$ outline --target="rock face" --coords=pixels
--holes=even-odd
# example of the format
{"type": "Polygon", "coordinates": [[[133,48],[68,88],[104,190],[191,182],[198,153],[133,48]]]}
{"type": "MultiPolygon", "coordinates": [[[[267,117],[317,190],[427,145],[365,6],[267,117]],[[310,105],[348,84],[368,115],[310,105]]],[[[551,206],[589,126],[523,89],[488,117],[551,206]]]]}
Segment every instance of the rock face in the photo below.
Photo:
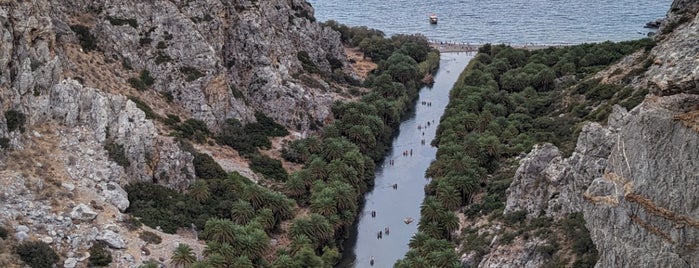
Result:
{"type": "Polygon", "coordinates": [[[614,125],[621,130],[614,137],[617,141],[610,154],[604,176],[596,177],[583,196],[588,201],[583,211],[593,240],[601,254],[597,267],[638,267],[648,265],[658,267],[688,267],[699,263],[699,251],[695,246],[699,241],[699,205],[696,195],[699,184],[697,177],[699,170],[696,159],[699,154],[699,133],[676,120],[676,116],[699,109],[699,95],[676,94],[678,95],[649,99],[631,112],[618,114],[620,118],[614,125]],[[634,258],[619,258],[619,256],[634,256],[634,258]]]}
{"type": "Polygon", "coordinates": [[[63,23],[70,24],[71,18],[86,17],[84,21],[106,55],[127,63],[135,70],[148,70],[155,79],[154,90],[169,95],[193,117],[204,121],[214,130],[229,117],[247,121],[254,120],[253,112],[258,109],[286,126],[301,131],[308,130],[310,125],[328,119],[333,98],[326,88],[311,88],[295,78],[303,69],[298,56],[299,52],[308,54],[310,60],[323,72],[332,73],[331,59],[347,67],[338,33],[315,22],[312,6],[303,0],[283,1],[212,0],[190,1],[138,1],[132,0],[102,1],[70,0],[54,6],[54,11],[62,16],[63,23]],[[130,22],[118,22],[119,18],[130,22]]]}
{"type": "Polygon", "coordinates": [[[262,112],[303,136],[308,131],[332,118],[331,107],[337,95],[319,75],[351,72],[344,55],[338,33],[315,22],[311,5],[302,0],[280,0],[258,1],[243,0],[151,1],[123,0],[28,0],[24,1],[0,1],[0,138],[11,150],[0,149],[0,215],[0,226],[23,226],[12,235],[18,240],[46,240],[65,258],[65,267],[80,267],[85,258],[79,258],[96,239],[106,241],[115,253],[115,264],[121,267],[137,267],[137,262],[156,256],[121,255],[125,252],[140,252],[140,245],[132,243],[124,223],[128,217],[122,214],[130,205],[124,186],[136,182],[154,182],[179,191],[185,191],[195,178],[192,155],[182,149],[177,141],[168,135],[172,129],[147,115],[142,103],[149,105],[162,117],[172,114],[184,119],[193,118],[204,121],[214,133],[226,119],[234,118],[244,122],[255,121],[254,112],[262,112]],[[10,110],[22,116],[23,125],[17,127],[18,118],[7,115],[10,110]],[[120,226],[109,231],[101,231],[106,224],[120,226]],[[140,82],[145,87],[136,90],[140,82]]]}
{"type": "MultiPolygon", "coordinates": [[[[699,200],[696,193],[699,188],[698,174],[699,140],[699,65],[695,62],[699,55],[699,48],[695,45],[699,39],[699,19],[696,15],[699,5],[696,1],[684,1],[676,0],[665,27],[685,16],[685,21],[674,25],[674,31],[658,36],[658,45],[649,52],[655,63],[630,86],[649,88],[652,95],[630,111],[615,105],[605,127],[594,122],[585,125],[579,137],[575,151],[570,158],[562,158],[557,148],[549,144],[537,146],[522,160],[510,187],[505,212],[526,211],[528,217],[546,216],[557,218],[569,213],[582,212],[592,239],[599,253],[599,259],[595,267],[699,267],[699,200]]],[[[500,258],[494,257],[500,248],[495,248],[481,264],[498,263],[505,267],[520,267],[525,264],[513,265],[509,262],[523,258],[523,253],[511,252],[500,258]]]]}

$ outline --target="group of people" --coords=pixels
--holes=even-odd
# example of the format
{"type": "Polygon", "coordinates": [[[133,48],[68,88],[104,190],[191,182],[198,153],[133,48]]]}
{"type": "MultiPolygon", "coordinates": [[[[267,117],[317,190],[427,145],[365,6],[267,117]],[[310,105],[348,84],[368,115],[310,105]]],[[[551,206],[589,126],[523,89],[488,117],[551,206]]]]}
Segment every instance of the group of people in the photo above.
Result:
{"type": "Polygon", "coordinates": [[[382,239],[384,232],[387,235],[389,235],[390,231],[389,227],[385,227],[383,231],[379,230],[377,234],[377,239],[382,239]]]}

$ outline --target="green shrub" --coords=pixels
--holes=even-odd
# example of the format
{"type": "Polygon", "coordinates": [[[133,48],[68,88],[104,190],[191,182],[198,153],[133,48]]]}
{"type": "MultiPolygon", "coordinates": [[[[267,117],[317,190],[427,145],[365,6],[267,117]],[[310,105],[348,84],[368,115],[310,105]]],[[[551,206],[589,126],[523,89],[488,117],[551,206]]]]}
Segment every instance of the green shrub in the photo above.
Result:
{"type": "Polygon", "coordinates": [[[171,62],[173,59],[167,54],[163,51],[162,50],[158,50],[155,58],[155,62],[158,66],[159,65],[166,62],[171,62]]]}
{"type": "Polygon", "coordinates": [[[88,252],[90,252],[89,263],[90,267],[97,267],[108,266],[112,261],[112,257],[110,252],[106,248],[107,246],[102,242],[95,242],[88,252]]]}
{"type": "Polygon", "coordinates": [[[135,29],[139,28],[138,27],[138,24],[136,19],[126,19],[108,16],[107,19],[109,20],[110,24],[117,26],[127,25],[127,24],[135,29]]]}
{"type": "Polygon", "coordinates": [[[158,120],[162,118],[154,111],[144,102],[137,97],[133,96],[129,96],[128,99],[134,103],[137,107],[138,108],[144,112],[146,118],[149,119],[153,119],[158,120]]]}
{"type": "Polygon", "coordinates": [[[321,73],[321,72],[317,65],[312,61],[307,51],[299,51],[297,54],[297,58],[301,63],[304,70],[309,73],[321,73]]]}
{"type": "Polygon", "coordinates": [[[183,67],[179,69],[181,73],[185,75],[185,81],[190,82],[197,80],[199,78],[204,76],[205,75],[195,68],[187,66],[183,67]]]}
{"type": "Polygon", "coordinates": [[[159,244],[162,242],[162,238],[158,235],[152,232],[147,231],[143,231],[140,235],[139,233],[139,238],[148,243],[155,244],[159,244]]]}
{"type": "Polygon", "coordinates": [[[78,24],[70,26],[70,27],[73,32],[77,35],[79,42],[83,50],[87,52],[97,49],[97,41],[94,35],[92,35],[88,27],[81,25],[78,24]]]}
{"type": "Polygon", "coordinates": [[[205,179],[220,179],[225,178],[227,174],[221,167],[212,157],[207,154],[201,153],[195,153],[193,163],[195,169],[195,173],[198,178],[205,179]]]}
{"type": "Polygon", "coordinates": [[[39,241],[28,241],[30,242],[25,242],[17,246],[15,252],[19,255],[21,260],[28,265],[33,268],[50,268],[59,261],[59,257],[51,247],[47,244],[43,242],[39,241]]]}
{"type": "Polygon", "coordinates": [[[5,112],[5,119],[6,117],[8,131],[12,131],[19,130],[24,133],[24,126],[26,122],[26,118],[25,114],[16,110],[9,110],[5,112]]]}
{"type": "Polygon", "coordinates": [[[130,162],[126,155],[125,151],[124,146],[113,141],[109,140],[105,143],[104,148],[107,150],[109,159],[110,159],[118,164],[123,167],[126,168],[130,166],[130,162]]]}
{"type": "Polygon", "coordinates": [[[128,82],[129,82],[132,87],[140,91],[144,91],[154,84],[155,83],[155,79],[150,75],[150,73],[147,69],[143,69],[139,74],[139,77],[135,77],[129,78],[128,82]]]}
{"type": "Polygon", "coordinates": [[[177,130],[181,137],[192,140],[197,142],[202,143],[206,140],[206,138],[210,133],[206,124],[207,123],[197,119],[191,118],[186,120],[174,128],[177,130]]]}
{"type": "Polygon", "coordinates": [[[520,210],[512,212],[511,212],[504,215],[504,219],[506,223],[512,225],[524,222],[526,219],[527,211],[525,210],[520,210]]]}
{"type": "Polygon", "coordinates": [[[254,171],[263,174],[266,178],[271,179],[278,181],[286,181],[288,176],[287,172],[284,169],[280,161],[275,159],[270,158],[264,155],[257,155],[252,157],[250,164],[250,168],[254,171]]]}
{"type": "Polygon", "coordinates": [[[263,113],[258,111],[259,112],[255,112],[255,116],[258,123],[260,127],[259,131],[266,133],[270,137],[282,137],[290,134],[285,127],[277,123],[272,119],[268,117],[263,113]]]}

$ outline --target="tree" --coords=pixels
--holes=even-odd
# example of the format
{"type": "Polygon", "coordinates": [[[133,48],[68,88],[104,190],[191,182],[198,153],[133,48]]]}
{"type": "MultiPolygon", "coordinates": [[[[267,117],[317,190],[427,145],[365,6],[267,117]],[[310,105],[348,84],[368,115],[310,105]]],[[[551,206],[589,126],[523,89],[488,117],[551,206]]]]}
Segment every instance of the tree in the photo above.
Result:
{"type": "Polygon", "coordinates": [[[445,209],[441,205],[436,199],[436,198],[432,196],[426,197],[421,206],[421,213],[422,217],[426,222],[437,221],[441,213],[445,209]]]}
{"type": "Polygon", "coordinates": [[[205,181],[201,180],[196,180],[190,187],[189,191],[189,195],[195,200],[200,203],[205,201],[209,199],[211,195],[208,184],[205,181]]]}
{"type": "Polygon", "coordinates": [[[255,215],[255,210],[249,202],[243,200],[239,200],[232,204],[231,213],[231,217],[232,221],[236,223],[241,225],[246,224],[251,220],[252,220],[255,215]]]}
{"type": "Polygon", "coordinates": [[[16,248],[15,252],[19,255],[21,260],[28,265],[33,268],[51,268],[55,263],[59,261],[59,257],[51,247],[47,244],[43,242],[39,241],[29,241],[21,244],[16,248]]]}
{"type": "Polygon", "coordinates": [[[236,226],[231,220],[212,218],[206,222],[203,234],[206,239],[223,243],[232,243],[235,239],[236,235],[236,226]]]}
{"type": "Polygon", "coordinates": [[[178,267],[184,267],[195,262],[196,262],[196,257],[192,249],[189,245],[185,244],[179,244],[172,254],[170,262],[173,266],[178,267]]]}
{"type": "Polygon", "coordinates": [[[395,81],[405,84],[409,81],[418,77],[417,62],[413,59],[406,55],[399,53],[394,53],[387,59],[386,63],[388,67],[386,71],[395,81]]]}

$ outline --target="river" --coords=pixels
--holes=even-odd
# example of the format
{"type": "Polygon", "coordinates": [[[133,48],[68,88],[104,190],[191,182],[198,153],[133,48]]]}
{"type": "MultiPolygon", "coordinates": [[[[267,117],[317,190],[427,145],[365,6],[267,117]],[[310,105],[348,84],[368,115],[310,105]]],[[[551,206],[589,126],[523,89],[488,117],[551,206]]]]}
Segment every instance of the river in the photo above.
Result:
{"type": "Polygon", "coordinates": [[[642,27],[647,22],[664,17],[673,0],[499,0],[495,1],[471,0],[308,0],[315,7],[315,17],[320,21],[333,20],[352,26],[366,26],[384,31],[388,36],[399,33],[408,34],[420,33],[432,40],[469,43],[556,44],[628,40],[642,38],[649,30],[642,27]],[[432,12],[439,17],[439,23],[435,25],[428,24],[428,17],[432,12]]]}
{"type": "Polygon", "coordinates": [[[424,198],[424,187],[429,181],[424,175],[428,166],[435,158],[437,148],[430,146],[430,141],[435,137],[436,127],[449,101],[449,93],[454,83],[473,55],[465,53],[443,53],[440,59],[440,67],[435,76],[435,84],[431,87],[425,87],[421,89],[414,113],[410,118],[401,123],[398,136],[394,139],[391,150],[386,157],[383,166],[376,169],[375,188],[364,196],[366,201],[359,217],[355,231],[345,244],[345,255],[342,262],[338,267],[369,267],[370,257],[375,257],[374,267],[390,267],[408,251],[408,241],[417,231],[417,226],[420,216],[420,205],[424,198]],[[382,239],[377,238],[378,231],[383,231],[388,226],[390,234],[383,234],[382,239]],[[403,223],[406,217],[414,218],[413,222],[409,224],[403,223]],[[376,211],[376,216],[372,218],[371,211],[376,211]],[[407,151],[407,156],[402,155],[407,151]],[[395,183],[397,188],[392,188],[395,183]],[[394,164],[390,165],[392,159],[394,164]]]}

